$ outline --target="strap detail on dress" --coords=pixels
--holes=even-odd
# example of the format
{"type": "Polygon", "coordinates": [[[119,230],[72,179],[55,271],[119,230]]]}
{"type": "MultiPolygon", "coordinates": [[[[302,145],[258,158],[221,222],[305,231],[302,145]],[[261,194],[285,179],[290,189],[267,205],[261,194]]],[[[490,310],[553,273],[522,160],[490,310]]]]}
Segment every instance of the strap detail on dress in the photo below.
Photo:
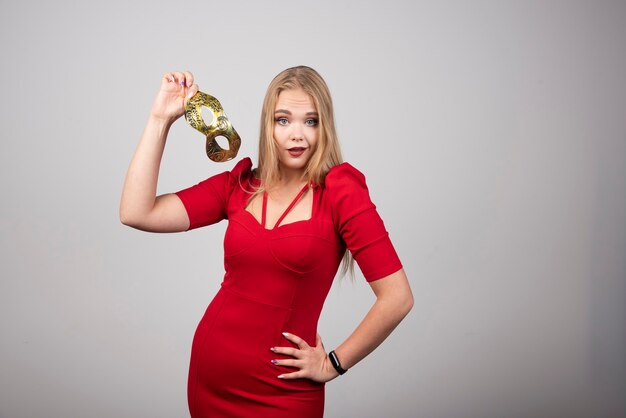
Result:
{"type": "MultiPolygon", "coordinates": [[[[297,203],[310,186],[308,182],[301,190],[293,200],[291,203],[283,213],[279,219],[278,219],[273,228],[275,228],[279,226],[282,221],[286,216],[293,208],[297,203]]],[[[263,225],[265,228],[265,217],[263,217],[263,225]]]]}
{"type": "Polygon", "coordinates": [[[262,218],[261,223],[263,228],[267,227],[266,226],[266,216],[267,204],[268,196],[266,191],[265,190],[263,194],[262,213],[262,218]]]}

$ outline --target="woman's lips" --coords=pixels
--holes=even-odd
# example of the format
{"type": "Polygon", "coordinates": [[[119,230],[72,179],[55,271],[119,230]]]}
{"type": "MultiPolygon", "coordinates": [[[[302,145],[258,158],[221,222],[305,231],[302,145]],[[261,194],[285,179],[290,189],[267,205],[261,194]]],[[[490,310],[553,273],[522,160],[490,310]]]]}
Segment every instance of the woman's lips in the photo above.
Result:
{"type": "Polygon", "coordinates": [[[306,150],[308,148],[302,147],[295,147],[287,149],[288,153],[293,157],[298,157],[302,155],[306,150]]]}

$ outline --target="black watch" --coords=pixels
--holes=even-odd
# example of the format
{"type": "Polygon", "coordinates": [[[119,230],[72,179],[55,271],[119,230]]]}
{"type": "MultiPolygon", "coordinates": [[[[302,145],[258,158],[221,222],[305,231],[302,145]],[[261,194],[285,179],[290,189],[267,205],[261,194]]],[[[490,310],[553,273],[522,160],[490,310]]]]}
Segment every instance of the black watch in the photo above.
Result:
{"type": "Polygon", "coordinates": [[[342,368],[341,364],[334,350],[328,354],[330,361],[332,365],[339,374],[340,375],[344,375],[347,371],[348,370],[342,368]]]}

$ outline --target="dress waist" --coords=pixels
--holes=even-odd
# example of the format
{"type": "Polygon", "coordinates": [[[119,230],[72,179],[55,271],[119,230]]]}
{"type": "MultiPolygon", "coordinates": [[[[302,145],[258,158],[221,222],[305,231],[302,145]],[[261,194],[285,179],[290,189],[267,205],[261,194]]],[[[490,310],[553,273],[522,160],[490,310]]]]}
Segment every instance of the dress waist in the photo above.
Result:
{"type": "Polygon", "coordinates": [[[277,306],[257,299],[241,293],[233,286],[223,285],[215,299],[221,299],[225,298],[230,302],[226,304],[234,310],[227,309],[221,312],[222,319],[232,327],[236,327],[245,333],[254,331],[271,333],[274,341],[273,346],[288,346],[293,345],[282,336],[282,332],[289,332],[302,338],[311,345],[315,344],[317,328],[320,311],[304,307],[277,306]],[[241,314],[246,318],[243,323],[238,322],[242,319],[241,314]],[[262,319],[262,323],[257,321],[262,319]]]}

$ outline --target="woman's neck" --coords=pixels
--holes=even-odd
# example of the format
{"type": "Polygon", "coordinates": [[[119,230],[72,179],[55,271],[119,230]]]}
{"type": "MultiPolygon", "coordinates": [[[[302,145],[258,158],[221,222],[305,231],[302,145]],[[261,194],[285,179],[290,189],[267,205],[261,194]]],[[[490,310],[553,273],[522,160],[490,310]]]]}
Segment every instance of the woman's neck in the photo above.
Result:
{"type": "Polygon", "coordinates": [[[278,198],[286,196],[288,197],[299,191],[307,183],[307,179],[304,176],[303,170],[281,170],[280,177],[274,184],[270,185],[267,191],[270,195],[278,198]]]}
{"type": "Polygon", "coordinates": [[[282,168],[280,174],[280,178],[276,186],[279,188],[283,188],[287,189],[294,188],[301,188],[306,182],[304,175],[304,170],[293,170],[282,168]]]}

